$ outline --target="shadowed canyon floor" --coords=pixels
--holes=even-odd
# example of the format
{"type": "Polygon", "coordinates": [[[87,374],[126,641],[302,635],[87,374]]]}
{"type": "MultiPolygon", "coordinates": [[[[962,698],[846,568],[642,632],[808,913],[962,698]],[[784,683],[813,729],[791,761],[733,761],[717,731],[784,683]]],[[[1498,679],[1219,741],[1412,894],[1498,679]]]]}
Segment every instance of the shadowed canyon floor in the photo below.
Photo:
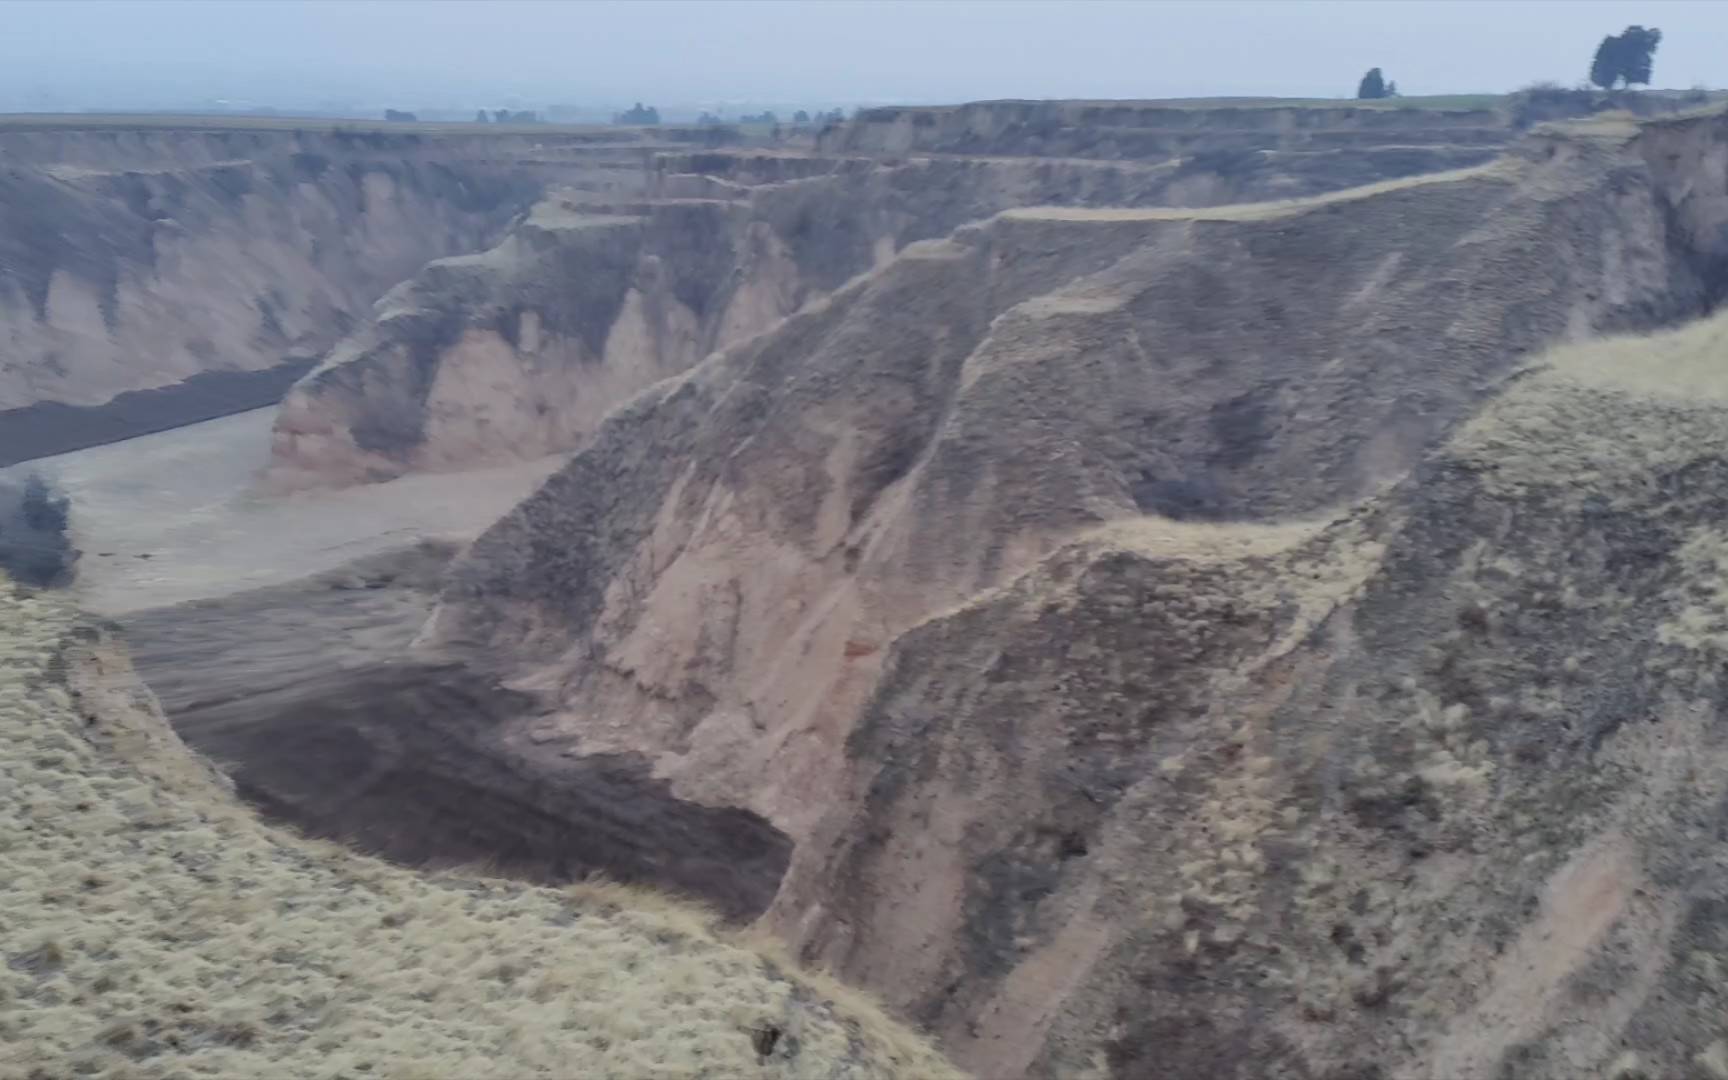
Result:
{"type": "Polygon", "coordinates": [[[1407,119],[1244,112],[1225,125],[1149,105],[995,103],[947,110],[886,110],[821,133],[814,151],[667,153],[641,198],[591,192],[545,197],[484,252],[434,261],[388,295],[292,392],[269,431],[251,415],[45,462],[73,498],[86,602],[111,615],[181,736],[219,761],[264,814],[402,863],[484,859],[518,876],[554,882],[593,871],[697,897],[877,995],[974,1075],[1434,1078],[1728,1076],[1722,838],[1728,779],[1722,686],[1728,499],[1728,315],[1727,116],[1605,117],[1519,135],[1475,112],[1407,119]],[[1385,170],[1392,132],[1430,149],[1420,168],[1385,170]],[[1220,132],[1254,167],[1192,162],[1220,132]]]}

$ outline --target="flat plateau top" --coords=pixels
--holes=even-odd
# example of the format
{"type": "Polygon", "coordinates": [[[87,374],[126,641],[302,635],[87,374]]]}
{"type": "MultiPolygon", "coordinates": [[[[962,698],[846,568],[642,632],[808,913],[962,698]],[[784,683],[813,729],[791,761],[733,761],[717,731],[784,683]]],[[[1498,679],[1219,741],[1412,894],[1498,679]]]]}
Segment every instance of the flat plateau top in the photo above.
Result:
{"type": "Polygon", "coordinates": [[[575,135],[613,135],[639,137],[662,132],[702,130],[695,125],[661,125],[650,127],[605,124],[507,123],[481,123],[470,121],[394,121],[326,117],[205,115],[161,113],[90,113],[64,114],[0,113],[0,131],[26,129],[63,130],[101,130],[154,129],[207,131],[282,131],[493,135],[502,134],[575,135]]]}

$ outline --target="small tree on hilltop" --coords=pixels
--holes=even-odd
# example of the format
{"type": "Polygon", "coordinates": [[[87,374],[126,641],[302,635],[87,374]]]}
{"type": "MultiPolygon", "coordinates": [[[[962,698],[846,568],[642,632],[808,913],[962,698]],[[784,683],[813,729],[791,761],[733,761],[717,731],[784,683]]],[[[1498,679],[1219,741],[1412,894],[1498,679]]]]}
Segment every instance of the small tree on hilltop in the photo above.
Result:
{"type": "Polygon", "coordinates": [[[1621,34],[1623,64],[1621,76],[1627,85],[1648,85],[1652,79],[1653,57],[1661,39],[1660,29],[1631,26],[1621,34]]]}
{"type": "Polygon", "coordinates": [[[21,509],[26,524],[35,531],[56,534],[64,534],[68,523],[68,500],[63,497],[56,498],[40,475],[32,472],[26,480],[21,501],[21,509]]]}
{"type": "Polygon", "coordinates": [[[1388,96],[1386,84],[1381,69],[1377,67],[1370,69],[1360,81],[1356,96],[1359,99],[1382,99],[1388,96]]]}
{"type": "Polygon", "coordinates": [[[49,587],[70,584],[78,553],[70,546],[68,534],[68,499],[55,493],[38,474],[30,474],[21,491],[0,482],[0,579],[9,576],[22,584],[34,587],[49,587]]]}
{"type": "Polygon", "coordinates": [[[660,115],[656,107],[650,106],[645,106],[640,102],[636,102],[632,108],[615,115],[614,122],[623,125],[656,125],[660,123],[660,115]]]}
{"type": "Polygon", "coordinates": [[[1621,38],[1617,35],[1607,35],[1601,41],[1593,59],[1589,76],[1592,83],[1604,90],[1612,89],[1620,79],[1622,62],[1621,57],[1622,49],[1621,38]]]}
{"type": "Polygon", "coordinates": [[[1633,25],[1618,35],[1607,35],[1599,45],[1590,68],[1590,81],[1604,90],[1612,89],[1619,82],[1629,87],[1635,84],[1648,85],[1651,79],[1654,53],[1661,40],[1661,30],[1633,25]]]}

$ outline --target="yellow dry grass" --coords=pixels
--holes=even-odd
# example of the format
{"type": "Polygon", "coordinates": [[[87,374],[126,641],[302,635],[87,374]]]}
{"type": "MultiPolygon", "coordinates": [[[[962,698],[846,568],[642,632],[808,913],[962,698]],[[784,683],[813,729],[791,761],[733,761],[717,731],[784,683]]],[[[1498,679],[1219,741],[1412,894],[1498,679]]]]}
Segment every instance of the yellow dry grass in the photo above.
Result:
{"type": "MultiPolygon", "coordinates": [[[[1599,501],[1611,506],[1637,505],[1665,475],[1703,459],[1728,457],[1728,313],[1720,313],[1661,333],[1603,338],[1559,347],[1533,360],[1531,372],[1467,425],[1453,441],[1452,454],[1484,470],[1483,483],[1490,489],[1513,492],[1540,487],[1576,502],[1599,501]]],[[[1684,570],[1673,589],[1674,615],[1657,630],[1659,641],[1719,658],[1728,655],[1728,589],[1721,584],[1728,569],[1728,531],[1700,526],[1691,529],[1675,558],[1684,570]]]]}
{"type": "Polygon", "coordinates": [[[1489,487],[1508,490],[1530,484],[1569,485],[1580,495],[1613,496],[1625,489],[1640,489],[1666,467],[1692,460],[1713,446],[1728,455],[1728,429],[1721,420],[1728,405],[1728,371],[1721,359],[1728,347],[1728,314],[1720,314],[1665,332],[1604,338],[1558,347],[1532,360],[1533,369],[1461,430],[1451,445],[1453,455],[1484,467],[1489,487]]]}
{"type": "Polygon", "coordinates": [[[171,733],[116,648],[78,630],[78,615],[56,599],[27,595],[0,581],[0,1078],[304,1077],[323,1078],[954,1076],[951,1065],[861,997],[719,930],[697,909],[619,886],[592,883],[556,890],[462,874],[421,875],[260,824],[171,733]]]}

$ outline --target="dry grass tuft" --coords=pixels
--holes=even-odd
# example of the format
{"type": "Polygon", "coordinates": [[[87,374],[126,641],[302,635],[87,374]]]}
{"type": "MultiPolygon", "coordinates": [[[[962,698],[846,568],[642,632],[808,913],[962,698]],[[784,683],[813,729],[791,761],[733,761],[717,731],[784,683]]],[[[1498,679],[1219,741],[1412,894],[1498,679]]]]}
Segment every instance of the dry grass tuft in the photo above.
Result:
{"type": "Polygon", "coordinates": [[[952,1066],[862,997],[796,968],[780,952],[718,934],[707,912],[634,889],[598,881],[552,890],[460,871],[420,875],[262,825],[232,798],[219,774],[192,756],[166,726],[120,654],[59,601],[0,584],[0,938],[0,1079],[41,1080],[78,1077],[420,1077],[953,1076],[952,1066]]]}
{"type": "Polygon", "coordinates": [[[1462,429],[1454,441],[1453,454],[1484,470],[1490,490],[1513,491],[1532,485],[1567,485],[1581,498],[1605,495],[1619,500],[1643,489],[1654,475],[1694,459],[1711,446],[1728,455],[1728,434],[1718,421],[1728,398],[1728,371],[1720,361],[1728,342],[1728,315],[1717,315],[1657,334],[1605,338],[1559,347],[1535,359],[1529,373],[1462,429]]]}

